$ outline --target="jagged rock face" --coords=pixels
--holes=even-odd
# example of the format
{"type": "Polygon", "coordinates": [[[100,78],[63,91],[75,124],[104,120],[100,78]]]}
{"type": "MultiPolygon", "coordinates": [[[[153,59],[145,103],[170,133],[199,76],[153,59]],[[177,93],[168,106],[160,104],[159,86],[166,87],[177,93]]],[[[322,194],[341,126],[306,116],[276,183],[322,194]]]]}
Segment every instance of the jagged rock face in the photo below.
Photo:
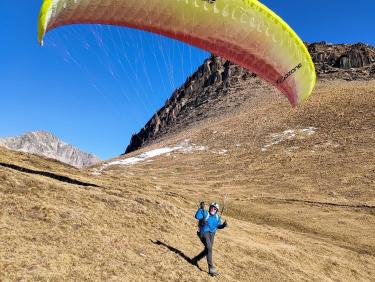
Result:
{"type": "MultiPolygon", "coordinates": [[[[140,132],[132,136],[131,141],[125,153],[131,152],[139,148],[153,140],[159,136],[164,135],[192,123],[203,119],[215,112],[220,111],[221,103],[214,102],[211,106],[217,110],[207,111],[207,106],[213,101],[221,100],[229,95],[230,92],[235,89],[235,85],[241,87],[237,83],[246,81],[256,77],[255,75],[248,72],[247,70],[219,57],[212,56],[204,62],[192,76],[187,79],[183,86],[175,91],[165,105],[154,115],[140,132]]],[[[234,101],[238,104],[241,101],[234,101]]]]}
{"type": "Polygon", "coordinates": [[[54,159],[69,164],[78,168],[86,167],[100,162],[100,159],[95,156],[95,155],[83,152],[73,146],[61,141],[54,135],[48,132],[38,131],[40,132],[30,132],[20,136],[14,137],[0,138],[0,145],[12,150],[21,151],[39,155],[54,159]]]}
{"type": "MultiPolygon", "coordinates": [[[[245,69],[219,57],[210,56],[184,84],[181,88],[177,89],[166,103],[137,134],[133,135],[125,153],[129,153],[167,134],[181,129],[205,118],[225,111],[223,104],[228,103],[233,107],[241,103],[240,99],[236,98],[235,93],[242,89],[248,89],[250,94],[253,87],[271,87],[257,78],[255,74],[250,73],[245,69]]],[[[318,78],[323,79],[343,79],[347,80],[368,79],[375,79],[375,48],[365,44],[358,44],[350,45],[344,44],[334,45],[325,42],[306,44],[315,64],[318,78]]],[[[246,96],[251,99],[251,95],[246,96]]]]}
{"type": "Polygon", "coordinates": [[[345,44],[335,45],[323,42],[319,43],[314,43],[307,46],[316,66],[316,70],[319,77],[323,78],[352,80],[361,79],[369,79],[374,78],[375,58],[375,48],[371,46],[362,43],[351,45],[345,44]]]}

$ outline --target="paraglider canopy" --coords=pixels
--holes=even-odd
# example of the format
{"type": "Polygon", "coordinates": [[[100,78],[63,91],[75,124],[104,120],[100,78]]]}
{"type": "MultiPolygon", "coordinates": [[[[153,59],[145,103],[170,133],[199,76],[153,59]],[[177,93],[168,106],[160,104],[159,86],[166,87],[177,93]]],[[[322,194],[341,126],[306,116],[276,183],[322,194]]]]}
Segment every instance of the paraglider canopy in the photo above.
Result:
{"type": "Polygon", "coordinates": [[[83,23],[92,24],[106,24],[131,27],[159,34],[185,42],[216,54],[242,66],[255,73],[275,86],[286,96],[292,105],[296,105],[307,99],[313,90],[316,80],[315,68],[310,55],[305,45],[297,35],[283,20],[267,7],[256,0],[108,0],[104,1],[100,0],[44,0],[40,11],[38,32],[39,42],[43,45],[43,39],[47,31],[63,25],[83,23]]]}

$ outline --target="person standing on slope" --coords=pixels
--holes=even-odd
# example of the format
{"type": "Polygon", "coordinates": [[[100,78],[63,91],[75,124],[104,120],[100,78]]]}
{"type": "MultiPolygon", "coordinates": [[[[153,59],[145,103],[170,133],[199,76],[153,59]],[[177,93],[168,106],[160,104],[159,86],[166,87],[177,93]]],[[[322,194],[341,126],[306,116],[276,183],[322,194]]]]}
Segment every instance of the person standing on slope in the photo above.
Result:
{"type": "Polygon", "coordinates": [[[199,221],[199,231],[196,233],[199,237],[205,248],[202,252],[192,259],[192,263],[195,265],[198,265],[198,261],[207,255],[207,259],[209,274],[213,276],[217,276],[218,274],[213,264],[212,256],[214,239],[215,235],[217,229],[223,229],[228,226],[226,219],[222,225],[221,218],[219,214],[218,215],[219,206],[216,202],[210,204],[209,211],[204,211],[204,202],[201,202],[199,207],[194,217],[199,221]]]}

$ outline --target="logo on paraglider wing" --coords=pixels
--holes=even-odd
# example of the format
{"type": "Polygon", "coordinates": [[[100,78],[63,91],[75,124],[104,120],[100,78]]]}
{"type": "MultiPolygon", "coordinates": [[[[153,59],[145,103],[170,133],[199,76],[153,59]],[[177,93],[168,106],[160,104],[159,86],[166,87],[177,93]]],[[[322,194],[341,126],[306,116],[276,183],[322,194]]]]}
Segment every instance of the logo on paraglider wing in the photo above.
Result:
{"type": "Polygon", "coordinates": [[[298,70],[302,67],[302,63],[299,64],[291,70],[285,75],[281,77],[276,81],[278,85],[282,83],[298,70]]]}
{"type": "Polygon", "coordinates": [[[209,4],[213,4],[216,0],[203,0],[201,1],[208,2],[209,4]]]}

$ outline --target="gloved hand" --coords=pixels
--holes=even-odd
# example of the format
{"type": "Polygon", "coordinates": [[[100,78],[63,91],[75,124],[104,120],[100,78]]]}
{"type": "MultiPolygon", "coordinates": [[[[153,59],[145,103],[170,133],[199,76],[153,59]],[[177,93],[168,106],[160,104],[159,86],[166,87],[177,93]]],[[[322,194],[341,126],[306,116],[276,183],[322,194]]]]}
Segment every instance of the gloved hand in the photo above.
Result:
{"type": "Polygon", "coordinates": [[[204,201],[202,201],[199,206],[200,209],[204,210],[205,206],[205,205],[204,201]]]}
{"type": "Polygon", "coordinates": [[[223,228],[228,227],[228,223],[227,220],[224,220],[223,224],[220,225],[220,229],[225,229],[223,228]]]}

